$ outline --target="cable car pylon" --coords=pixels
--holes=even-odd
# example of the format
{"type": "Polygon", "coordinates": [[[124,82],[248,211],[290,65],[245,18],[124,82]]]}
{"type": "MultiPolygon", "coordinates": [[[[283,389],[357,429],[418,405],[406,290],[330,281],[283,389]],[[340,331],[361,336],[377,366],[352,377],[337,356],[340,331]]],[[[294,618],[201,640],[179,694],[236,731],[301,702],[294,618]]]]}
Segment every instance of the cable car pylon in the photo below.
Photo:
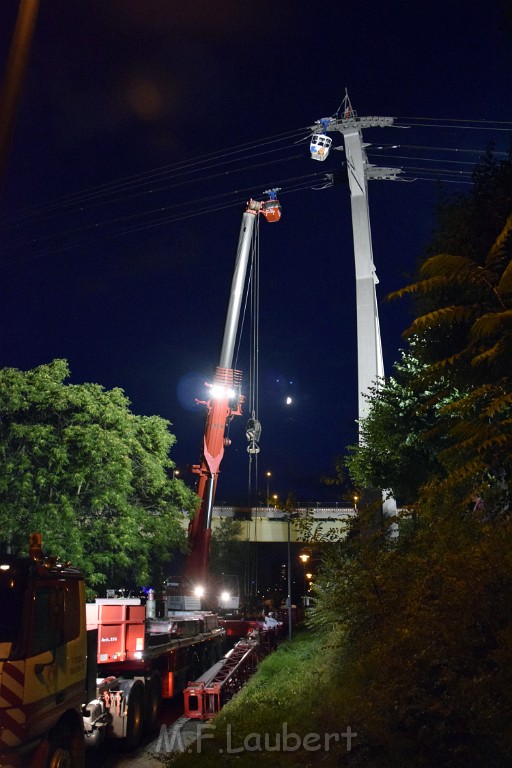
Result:
{"type": "MultiPolygon", "coordinates": [[[[340,132],[343,137],[350,192],[356,281],[357,343],[358,371],[358,397],[359,441],[362,442],[361,429],[362,420],[367,416],[369,408],[367,396],[373,388],[384,381],[384,367],[376,292],[377,276],[373,256],[368,200],[368,179],[397,180],[403,170],[399,168],[379,168],[369,163],[366,153],[366,147],[371,146],[363,141],[362,128],[393,126],[395,117],[359,117],[352,107],[347,91],[345,95],[336,117],[320,119],[311,129],[313,133],[310,146],[312,158],[322,136],[329,132],[340,132]]],[[[383,511],[385,516],[396,515],[396,501],[385,491],[383,495],[383,511]]],[[[331,148],[329,144],[322,158],[326,158],[331,148]]]]}

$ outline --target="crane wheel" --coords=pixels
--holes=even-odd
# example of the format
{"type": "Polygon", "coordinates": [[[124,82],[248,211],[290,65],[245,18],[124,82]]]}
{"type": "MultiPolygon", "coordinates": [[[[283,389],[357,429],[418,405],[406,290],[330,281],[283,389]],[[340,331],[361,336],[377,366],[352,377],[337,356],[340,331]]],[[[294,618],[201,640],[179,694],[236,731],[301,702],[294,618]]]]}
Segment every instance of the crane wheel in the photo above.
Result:
{"type": "Polygon", "coordinates": [[[143,685],[140,681],[124,680],[119,684],[119,688],[127,698],[126,734],[122,742],[122,748],[126,751],[130,751],[136,748],[139,744],[142,736],[144,724],[144,689],[143,685]]]}
{"type": "Polygon", "coordinates": [[[58,746],[53,752],[50,758],[49,764],[49,768],[72,768],[71,757],[70,750],[62,746],[58,746]]]}
{"type": "Polygon", "coordinates": [[[78,728],[71,729],[68,725],[62,724],[57,727],[50,737],[49,741],[50,747],[49,752],[49,756],[47,764],[48,768],[83,768],[85,761],[85,748],[83,735],[78,728]]]}

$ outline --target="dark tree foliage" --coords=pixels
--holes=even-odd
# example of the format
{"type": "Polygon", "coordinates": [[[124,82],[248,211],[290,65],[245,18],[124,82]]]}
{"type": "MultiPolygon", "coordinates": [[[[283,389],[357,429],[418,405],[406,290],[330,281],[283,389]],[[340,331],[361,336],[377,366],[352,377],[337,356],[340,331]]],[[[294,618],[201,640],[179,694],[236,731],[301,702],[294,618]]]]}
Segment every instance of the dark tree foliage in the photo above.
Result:
{"type": "MultiPolygon", "coordinates": [[[[512,161],[476,172],[475,192],[468,197],[467,210],[459,204],[457,211],[468,215],[475,242],[473,249],[466,243],[467,253],[442,252],[429,257],[422,263],[418,281],[395,293],[398,298],[407,295],[427,297],[429,309],[415,319],[404,336],[420,339],[424,367],[415,378],[416,390],[437,388],[436,402],[445,401],[440,409],[440,417],[449,416],[448,445],[439,444],[439,458],[445,470],[444,486],[471,493],[471,485],[493,494],[500,487],[498,506],[508,506],[503,494],[512,466],[512,437],[511,424],[512,382],[510,363],[512,357],[512,161]],[[482,230],[478,230],[478,213],[482,218],[482,230]]],[[[428,434],[444,438],[445,421],[428,434]]]]}
{"type": "Polygon", "coordinates": [[[195,496],[178,480],[171,480],[167,471],[173,466],[168,454],[175,440],[169,429],[170,423],[156,416],[137,416],[130,411],[128,400],[120,388],[108,391],[96,384],[73,385],[64,383],[69,374],[67,362],[56,360],[26,372],[8,368],[0,371],[0,545],[18,553],[26,552],[29,532],[41,531],[46,551],[72,562],[83,570],[90,588],[140,584],[163,577],[174,550],[184,547],[183,512],[191,512],[195,506],[195,496]]]}
{"type": "Polygon", "coordinates": [[[221,519],[219,527],[213,531],[209,568],[210,572],[218,577],[224,574],[232,575],[238,577],[239,582],[243,582],[247,548],[247,543],[244,539],[244,522],[233,518],[227,517],[221,519]]]}
{"type": "Polygon", "coordinates": [[[502,229],[504,223],[512,209],[512,159],[498,161],[490,148],[485,158],[475,169],[473,176],[473,186],[469,194],[446,198],[437,207],[437,224],[431,241],[425,250],[425,258],[444,252],[468,256],[478,263],[483,263],[490,248],[502,229]]]}
{"type": "Polygon", "coordinates": [[[444,401],[437,398],[437,392],[441,387],[434,382],[430,388],[417,388],[416,379],[423,367],[413,350],[402,353],[402,360],[394,365],[394,376],[389,378],[380,389],[374,389],[369,397],[371,405],[368,415],[361,426],[361,443],[349,448],[349,454],[345,461],[353,480],[359,488],[390,488],[400,504],[411,504],[418,498],[419,490],[433,474],[442,472],[437,456],[442,438],[429,439],[428,435],[433,428],[442,422],[446,431],[449,418],[442,418],[440,412],[444,401]]]}
{"type": "MultiPolygon", "coordinates": [[[[413,300],[413,315],[419,318],[441,308],[458,307],[462,284],[466,279],[467,266],[471,264],[475,268],[484,267],[512,209],[512,163],[510,159],[502,161],[495,160],[491,148],[483,161],[476,168],[473,175],[473,186],[469,194],[446,198],[439,204],[437,212],[438,223],[430,243],[426,248],[419,275],[420,281],[426,274],[431,278],[433,290],[408,291],[413,300]],[[460,259],[461,271],[457,280],[442,280],[438,270],[447,258],[451,259],[452,269],[457,272],[460,259]]],[[[441,328],[431,325],[428,331],[422,330],[429,343],[423,346],[425,361],[436,360],[442,354],[447,357],[463,345],[466,337],[468,319],[460,315],[452,322],[446,321],[441,328]]],[[[479,302],[484,285],[472,280],[472,301],[479,302]]],[[[466,377],[469,370],[461,368],[461,375],[466,377]]],[[[396,295],[404,295],[399,291],[396,295]]]]}

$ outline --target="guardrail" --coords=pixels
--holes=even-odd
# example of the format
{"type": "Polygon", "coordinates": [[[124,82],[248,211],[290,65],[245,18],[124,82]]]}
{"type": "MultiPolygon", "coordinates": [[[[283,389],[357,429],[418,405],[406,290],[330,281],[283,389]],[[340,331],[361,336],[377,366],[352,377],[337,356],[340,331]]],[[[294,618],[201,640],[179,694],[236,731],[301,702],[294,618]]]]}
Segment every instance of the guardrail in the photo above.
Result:
{"type": "MultiPolygon", "coordinates": [[[[247,507],[222,505],[213,507],[213,517],[227,517],[238,518],[242,520],[259,519],[278,520],[282,521],[287,519],[289,513],[272,506],[256,507],[247,507]]],[[[308,515],[316,520],[323,520],[344,519],[356,516],[357,513],[353,506],[347,505],[329,506],[321,507],[316,505],[309,507],[299,507],[291,512],[291,517],[297,519],[308,515]]]]}

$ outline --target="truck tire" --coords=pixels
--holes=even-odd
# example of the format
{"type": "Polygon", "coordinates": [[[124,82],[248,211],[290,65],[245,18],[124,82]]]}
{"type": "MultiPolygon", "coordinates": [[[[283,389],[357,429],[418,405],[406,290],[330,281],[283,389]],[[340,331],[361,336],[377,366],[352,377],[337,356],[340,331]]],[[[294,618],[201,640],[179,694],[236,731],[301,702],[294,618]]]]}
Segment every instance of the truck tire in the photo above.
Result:
{"type": "Polygon", "coordinates": [[[136,748],[140,742],[142,736],[144,724],[144,689],[141,681],[126,680],[119,683],[119,688],[124,694],[127,700],[126,735],[122,742],[122,748],[128,752],[136,748]]]}
{"type": "Polygon", "coordinates": [[[145,691],[146,695],[145,706],[144,731],[147,734],[151,734],[157,726],[161,706],[162,692],[161,680],[159,674],[154,674],[150,679],[146,681],[146,687],[145,691]]]}
{"type": "Polygon", "coordinates": [[[49,737],[49,755],[47,764],[48,768],[83,768],[85,764],[85,747],[83,735],[77,727],[73,729],[67,725],[61,723],[49,737]]]}

